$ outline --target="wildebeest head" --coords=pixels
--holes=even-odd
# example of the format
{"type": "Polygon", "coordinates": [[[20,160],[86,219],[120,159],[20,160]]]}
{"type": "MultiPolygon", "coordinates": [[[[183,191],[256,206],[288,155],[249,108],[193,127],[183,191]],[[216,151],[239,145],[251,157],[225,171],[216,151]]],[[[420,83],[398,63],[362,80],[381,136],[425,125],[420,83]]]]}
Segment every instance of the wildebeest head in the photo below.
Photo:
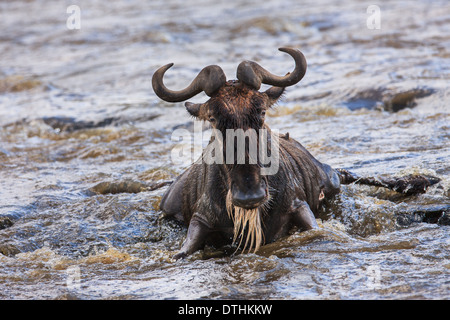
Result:
{"type": "MultiPolygon", "coordinates": [[[[224,153],[228,150],[225,146],[229,143],[233,143],[233,161],[229,161],[225,154],[227,160],[225,164],[228,184],[227,206],[251,211],[255,214],[257,208],[267,201],[269,196],[267,178],[261,174],[261,166],[259,162],[251,162],[246,148],[244,163],[236,161],[237,154],[235,141],[227,141],[227,130],[242,129],[245,133],[250,131],[258,135],[261,129],[265,128],[264,124],[266,111],[280,98],[284,91],[285,87],[294,85],[302,79],[306,71],[306,61],[301,51],[291,48],[278,49],[291,55],[295,62],[295,67],[294,71],[283,76],[275,76],[253,61],[244,61],[239,64],[237,71],[237,80],[227,81],[224,72],[218,65],[205,66],[187,88],[179,91],[170,90],[163,83],[163,77],[165,73],[173,64],[166,65],[157,70],[153,76],[152,83],[155,93],[163,100],[169,102],[181,102],[189,99],[203,91],[211,98],[207,102],[197,104],[186,101],[185,106],[190,114],[200,120],[208,121],[214,129],[220,130],[223,138],[224,153]],[[273,86],[263,92],[259,91],[262,83],[273,86]]],[[[260,219],[258,213],[256,218],[260,219]]]]}

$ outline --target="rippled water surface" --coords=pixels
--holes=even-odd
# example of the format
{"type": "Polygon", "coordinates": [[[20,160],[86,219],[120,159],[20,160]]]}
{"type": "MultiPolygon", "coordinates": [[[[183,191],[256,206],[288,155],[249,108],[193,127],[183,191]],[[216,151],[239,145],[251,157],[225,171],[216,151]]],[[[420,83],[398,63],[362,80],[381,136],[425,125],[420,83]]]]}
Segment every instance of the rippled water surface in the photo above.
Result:
{"type": "MultiPolygon", "coordinates": [[[[450,4],[446,1],[380,1],[380,29],[367,28],[367,7],[373,3],[361,1],[210,1],[53,1],[1,1],[0,6],[0,299],[113,299],[450,299],[450,191],[450,90],[450,4]],[[166,184],[186,168],[171,161],[172,133],[175,128],[192,128],[192,121],[182,105],[160,102],[151,89],[151,76],[156,68],[172,61],[176,64],[165,77],[166,86],[176,89],[186,86],[204,65],[219,64],[230,79],[234,79],[237,65],[247,59],[256,61],[274,73],[284,74],[294,68],[290,58],[276,49],[285,45],[300,48],[308,60],[308,73],[298,85],[289,88],[283,100],[269,113],[267,123],[303,143],[319,160],[338,168],[345,168],[362,176],[428,174],[442,179],[423,195],[405,196],[379,188],[354,185],[344,186],[340,195],[329,204],[318,220],[322,230],[294,233],[279,241],[263,246],[257,254],[232,255],[224,249],[207,248],[180,262],[171,259],[185,238],[186,228],[161,218],[159,203],[166,184]],[[81,30],[68,30],[66,8],[72,4],[80,5],[81,30]]],[[[198,95],[192,102],[206,101],[205,95],[198,95]]]]}

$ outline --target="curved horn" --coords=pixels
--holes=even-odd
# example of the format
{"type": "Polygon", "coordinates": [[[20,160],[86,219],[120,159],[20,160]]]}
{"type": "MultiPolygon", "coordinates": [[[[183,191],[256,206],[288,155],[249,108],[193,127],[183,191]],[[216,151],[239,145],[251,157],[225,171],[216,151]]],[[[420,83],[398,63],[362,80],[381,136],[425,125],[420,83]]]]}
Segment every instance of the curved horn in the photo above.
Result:
{"type": "Polygon", "coordinates": [[[153,89],[159,98],[168,102],[179,102],[187,100],[203,91],[209,96],[215,93],[222,85],[226,83],[226,77],[223,71],[219,66],[215,65],[208,66],[202,69],[195,79],[191,83],[187,88],[179,91],[174,91],[167,88],[163,82],[163,77],[166,71],[173,66],[173,62],[158,69],[154,74],[152,78],[152,83],[153,89]]]}
{"type": "Polygon", "coordinates": [[[237,71],[237,78],[244,83],[257,90],[259,89],[262,83],[278,87],[284,87],[291,86],[297,83],[302,79],[306,72],[307,66],[306,60],[303,54],[298,49],[284,47],[279,49],[280,51],[285,52],[292,56],[295,61],[295,68],[293,72],[289,73],[285,76],[275,76],[255,62],[251,61],[244,61],[239,64],[237,71]]]}

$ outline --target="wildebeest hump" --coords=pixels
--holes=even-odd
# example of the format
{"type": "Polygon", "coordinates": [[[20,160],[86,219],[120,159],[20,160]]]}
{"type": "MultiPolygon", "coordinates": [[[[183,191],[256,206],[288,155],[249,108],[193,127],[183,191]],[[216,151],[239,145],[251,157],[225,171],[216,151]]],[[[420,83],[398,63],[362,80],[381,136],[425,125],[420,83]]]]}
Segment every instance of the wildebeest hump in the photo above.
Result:
{"type": "Polygon", "coordinates": [[[327,165],[323,164],[316,159],[297,141],[289,137],[280,139],[280,167],[284,167],[287,174],[284,183],[286,183],[295,190],[295,196],[300,200],[306,201],[309,205],[312,211],[316,214],[320,203],[319,199],[322,191],[324,196],[331,196],[339,191],[339,179],[333,169],[327,165]]]}

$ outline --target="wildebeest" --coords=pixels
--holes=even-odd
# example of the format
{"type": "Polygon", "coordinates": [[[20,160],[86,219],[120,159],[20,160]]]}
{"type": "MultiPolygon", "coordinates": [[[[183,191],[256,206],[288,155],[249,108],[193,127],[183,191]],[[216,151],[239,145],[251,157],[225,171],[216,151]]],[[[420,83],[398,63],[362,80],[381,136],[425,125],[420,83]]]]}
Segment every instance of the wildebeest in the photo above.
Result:
{"type": "MultiPolygon", "coordinates": [[[[304,77],[307,67],[306,59],[299,50],[291,48],[278,49],[288,54],[295,60],[295,69],[284,76],[275,76],[255,62],[243,61],[237,68],[237,80],[227,81],[223,70],[218,66],[208,66],[203,69],[186,89],[178,91],[169,90],[163,83],[163,75],[173,64],[164,65],[154,73],[152,80],[153,88],[158,97],[167,102],[179,102],[187,100],[203,91],[210,97],[207,102],[198,104],[186,102],[185,106],[190,115],[200,120],[208,121],[215,130],[222,133],[223,154],[233,151],[233,161],[222,163],[206,163],[202,157],[181,174],[168,189],[161,200],[160,207],[165,214],[185,223],[188,227],[187,236],[180,251],[173,257],[177,259],[184,257],[203,247],[206,242],[217,246],[239,241],[238,247],[258,250],[261,245],[274,241],[288,233],[291,228],[295,226],[302,230],[317,228],[316,216],[323,201],[339,192],[341,183],[357,182],[387,187],[403,192],[411,192],[411,185],[400,185],[399,179],[385,180],[357,177],[345,170],[336,170],[314,158],[302,145],[287,134],[278,136],[278,171],[273,174],[263,174],[265,166],[259,159],[252,162],[249,155],[249,148],[245,149],[244,161],[238,162],[235,155],[236,147],[233,141],[228,141],[226,131],[231,129],[254,130],[258,136],[263,128],[269,140],[277,138],[265,122],[266,111],[273,106],[282,95],[286,87],[297,84],[304,77]],[[262,83],[272,86],[264,92],[259,91],[262,83]],[[226,148],[232,144],[234,148],[226,148]]],[[[418,184],[418,193],[434,182],[424,178],[423,182],[418,184]]]]}

